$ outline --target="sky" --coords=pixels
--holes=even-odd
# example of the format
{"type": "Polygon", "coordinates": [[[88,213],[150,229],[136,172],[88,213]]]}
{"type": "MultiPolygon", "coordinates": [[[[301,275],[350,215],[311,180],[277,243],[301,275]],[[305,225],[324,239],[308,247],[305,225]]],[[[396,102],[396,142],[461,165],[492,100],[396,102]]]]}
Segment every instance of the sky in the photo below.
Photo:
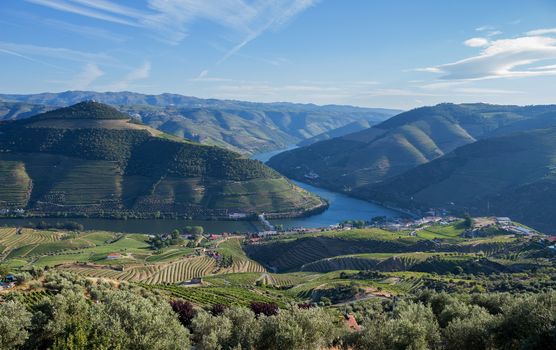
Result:
{"type": "Polygon", "coordinates": [[[62,92],[67,90],[130,91],[152,94],[169,92],[198,97],[269,102],[283,101],[322,104],[342,104],[405,109],[444,102],[478,102],[527,105],[556,103],[556,1],[551,0],[196,0],[14,0],[2,2],[0,24],[0,93],[62,92]]]}

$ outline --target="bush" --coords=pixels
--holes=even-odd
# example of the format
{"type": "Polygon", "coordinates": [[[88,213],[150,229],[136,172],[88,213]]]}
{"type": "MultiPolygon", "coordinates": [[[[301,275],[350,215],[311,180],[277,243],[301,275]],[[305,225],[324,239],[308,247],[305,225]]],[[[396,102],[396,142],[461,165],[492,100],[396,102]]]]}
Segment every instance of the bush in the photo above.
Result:
{"type": "Polygon", "coordinates": [[[186,327],[190,327],[191,323],[197,312],[194,308],[193,304],[184,300],[178,299],[170,302],[170,304],[173,310],[178,316],[178,318],[182,325],[186,327]]]}
{"type": "Polygon", "coordinates": [[[278,313],[279,309],[278,305],[274,303],[255,302],[251,302],[251,309],[257,316],[261,314],[263,314],[266,316],[270,316],[275,315],[278,313]]]}

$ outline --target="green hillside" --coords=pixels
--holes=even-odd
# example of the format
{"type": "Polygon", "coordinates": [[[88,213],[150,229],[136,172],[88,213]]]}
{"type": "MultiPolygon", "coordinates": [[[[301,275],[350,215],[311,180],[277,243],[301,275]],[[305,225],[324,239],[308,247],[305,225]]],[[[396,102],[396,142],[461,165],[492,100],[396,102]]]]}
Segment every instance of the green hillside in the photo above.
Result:
{"type": "Polygon", "coordinates": [[[361,120],[359,121],[355,121],[344,126],[322,133],[302,141],[297,145],[302,146],[307,146],[315,143],[321,141],[327,140],[363,130],[368,128],[375,124],[366,120],[361,120]]]}
{"type": "Polygon", "coordinates": [[[152,127],[173,135],[206,144],[223,147],[244,154],[253,154],[270,150],[281,149],[317,135],[323,135],[332,130],[343,127],[351,123],[378,123],[400,112],[399,110],[330,105],[320,106],[309,104],[275,103],[258,103],[211,99],[202,99],[174,94],[148,95],[128,92],[111,92],[103,93],[84,91],[68,91],[61,93],[48,93],[32,95],[0,95],[0,120],[9,120],[23,118],[38,113],[57,107],[63,107],[87,100],[93,100],[111,105],[152,127]]]}
{"type": "Polygon", "coordinates": [[[552,231],[556,228],[556,207],[554,199],[556,192],[556,128],[547,128],[482,140],[460,148],[451,153],[429,163],[418,167],[381,184],[361,189],[360,194],[366,198],[393,203],[411,208],[442,207],[461,212],[468,212],[474,214],[508,216],[538,229],[552,231]]]}
{"type": "Polygon", "coordinates": [[[0,170],[8,181],[0,186],[2,207],[30,209],[39,212],[73,212],[97,214],[110,212],[173,213],[189,216],[224,216],[233,212],[254,213],[263,212],[299,215],[324,205],[320,199],[297,187],[274,171],[261,163],[224,149],[186,141],[133,121],[130,117],[109,106],[94,102],[84,102],[73,106],[49,112],[30,118],[0,125],[0,170]]]}
{"type": "Polygon", "coordinates": [[[510,133],[514,130],[510,126],[527,123],[531,126],[539,123],[545,125],[550,120],[545,114],[555,110],[556,106],[530,106],[526,107],[477,104],[441,104],[433,107],[424,107],[400,114],[368,129],[279,154],[272,158],[267,164],[289,177],[332,189],[352,193],[359,193],[359,188],[375,184],[449,153],[457,148],[491,136],[510,133]],[[534,123],[537,119],[546,121],[534,123]]]}

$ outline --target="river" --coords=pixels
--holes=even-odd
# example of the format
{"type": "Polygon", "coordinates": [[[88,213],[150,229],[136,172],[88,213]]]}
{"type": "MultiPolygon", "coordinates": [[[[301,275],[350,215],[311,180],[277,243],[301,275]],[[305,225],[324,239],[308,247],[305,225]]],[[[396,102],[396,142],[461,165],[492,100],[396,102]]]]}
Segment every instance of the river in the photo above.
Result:
{"type": "MultiPolygon", "coordinates": [[[[52,223],[66,221],[75,221],[80,223],[88,230],[105,230],[129,233],[163,233],[187,226],[203,226],[206,232],[214,233],[231,232],[253,232],[263,229],[258,222],[240,221],[215,221],[193,220],[166,220],[144,219],[133,219],[123,220],[70,218],[66,219],[60,218],[30,218],[28,219],[0,219],[0,226],[24,225],[30,222],[46,221],[52,223]]],[[[292,180],[297,185],[329,201],[330,206],[327,210],[321,213],[307,217],[290,219],[272,220],[272,224],[281,224],[286,228],[303,227],[312,228],[329,226],[345,220],[369,220],[376,216],[396,217],[402,214],[379,205],[349,197],[345,195],[292,180]]],[[[251,158],[265,162],[273,156],[279,153],[296,148],[296,146],[292,146],[285,149],[258,154],[251,158]]]]}
{"type": "MultiPolygon", "coordinates": [[[[323,227],[336,224],[345,220],[369,220],[377,216],[396,217],[404,214],[402,214],[379,205],[350,197],[340,193],[331,191],[294,180],[290,180],[295,184],[329,201],[329,207],[325,212],[307,217],[290,219],[272,220],[272,224],[282,224],[284,228],[305,227],[310,228],[323,227]]],[[[265,162],[275,155],[285,151],[297,148],[297,146],[291,146],[284,149],[254,155],[252,158],[265,162]]]]}

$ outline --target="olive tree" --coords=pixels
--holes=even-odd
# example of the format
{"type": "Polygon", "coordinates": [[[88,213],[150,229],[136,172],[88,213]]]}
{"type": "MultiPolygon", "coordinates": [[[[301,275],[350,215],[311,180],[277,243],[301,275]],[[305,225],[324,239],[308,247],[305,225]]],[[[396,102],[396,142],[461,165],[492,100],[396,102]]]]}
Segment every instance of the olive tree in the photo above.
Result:
{"type": "Polygon", "coordinates": [[[25,342],[29,335],[27,329],[31,323],[31,313],[26,310],[24,306],[17,302],[13,301],[8,301],[0,304],[0,349],[16,349],[25,342]]]}

